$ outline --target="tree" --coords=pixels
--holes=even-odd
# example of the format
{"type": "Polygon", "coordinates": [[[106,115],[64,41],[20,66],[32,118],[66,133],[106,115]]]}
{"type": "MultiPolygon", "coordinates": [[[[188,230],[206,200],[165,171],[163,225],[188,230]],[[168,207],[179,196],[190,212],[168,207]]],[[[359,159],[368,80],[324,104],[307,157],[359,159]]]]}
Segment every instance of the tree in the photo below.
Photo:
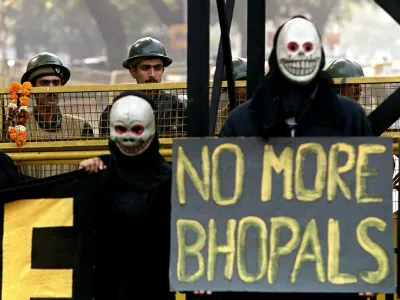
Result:
{"type": "Polygon", "coordinates": [[[16,0],[8,12],[16,22],[13,32],[15,39],[14,45],[19,59],[27,59],[34,54],[45,51],[69,54],[73,58],[85,57],[94,53],[101,47],[102,43],[101,36],[97,32],[96,26],[86,9],[82,9],[82,3],[78,1],[70,1],[26,0],[16,0]],[[22,4],[18,7],[15,5],[18,1],[22,4]]]}
{"type": "MultiPolygon", "coordinates": [[[[342,20],[351,16],[351,11],[355,8],[354,4],[359,4],[365,0],[268,0],[266,7],[266,20],[272,20],[278,27],[283,20],[297,14],[308,14],[321,33],[323,33],[328,20],[332,18],[342,20]]],[[[188,0],[150,0],[149,2],[157,14],[161,21],[168,25],[179,23],[183,23],[184,9],[183,1],[190,1],[188,0]]],[[[235,7],[233,21],[241,31],[242,39],[242,52],[246,54],[247,42],[247,1],[242,0],[235,2],[235,7]]],[[[216,16],[216,6],[215,1],[211,1],[211,20],[217,21],[216,16]]]]}
{"type": "Polygon", "coordinates": [[[98,27],[106,47],[106,54],[108,58],[108,68],[112,70],[121,69],[121,58],[126,55],[125,47],[126,45],[126,39],[125,32],[119,11],[116,6],[111,3],[107,0],[84,0],[85,3],[90,13],[96,21],[98,27]]]}
{"type": "Polygon", "coordinates": [[[127,37],[130,41],[140,37],[142,29],[151,24],[163,25],[156,16],[151,6],[141,0],[71,0],[67,1],[55,0],[7,0],[11,2],[11,6],[7,13],[15,20],[16,25],[12,30],[15,37],[15,45],[18,58],[28,58],[34,53],[45,51],[69,54],[73,59],[104,55],[108,57],[108,66],[110,70],[121,69],[123,60],[127,55],[127,37]]]}
{"type": "Polygon", "coordinates": [[[121,58],[125,56],[126,36],[118,8],[107,0],[76,0],[66,1],[44,0],[11,0],[8,11],[13,13],[16,25],[13,29],[18,58],[26,58],[27,53],[36,53],[44,51],[65,53],[74,58],[80,58],[105,54],[108,58],[108,68],[112,70],[121,68],[121,58]]]}

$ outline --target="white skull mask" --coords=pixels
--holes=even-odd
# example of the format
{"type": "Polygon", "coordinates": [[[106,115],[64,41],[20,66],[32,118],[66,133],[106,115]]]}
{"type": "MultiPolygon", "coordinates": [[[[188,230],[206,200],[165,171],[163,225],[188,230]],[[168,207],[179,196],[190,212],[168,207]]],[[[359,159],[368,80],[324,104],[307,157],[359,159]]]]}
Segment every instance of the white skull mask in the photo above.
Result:
{"type": "Polygon", "coordinates": [[[150,145],[155,135],[156,129],[154,112],[150,104],[145,100],[139,97],[130,95],[117,100],[112,106],[110,113],[110,139],[115,142],[122,153],[128,156],[135,156],[145,152],[150,145]]]}
{"type": "Polygon", "coordinates": [[[282,27],[277,40],[277,46],[276,51],[279,69],[287,79],[297,84],[304,85],[312,81],[316,76],[318,74],[322,57],[322,46],[320,38],[316,28],[311,22],[301,18],[295,18],[290,20],[282,27]]]}

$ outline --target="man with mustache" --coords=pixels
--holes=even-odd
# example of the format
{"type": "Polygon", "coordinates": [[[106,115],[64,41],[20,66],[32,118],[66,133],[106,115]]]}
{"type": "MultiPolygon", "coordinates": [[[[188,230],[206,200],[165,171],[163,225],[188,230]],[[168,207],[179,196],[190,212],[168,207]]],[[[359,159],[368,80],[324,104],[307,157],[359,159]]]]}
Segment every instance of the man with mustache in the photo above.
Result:
{"type": "MultiPolygon", "coordinates": [[[[32,95],[33,107],[29,109],[30,116],[26,123],[27,130],[26,131],[27,141],[37,141],[82,139],[82,137],[86,137],[93,136],[93,129],[84,119],[68,114],[62,113],[59,106],[59,95],[54,93],[40,93],[32,95]]],[[[70,72],[56,55],[47,52],[43,52],[36,55],[28,62],[26,70],[21,79],[21,83],[29,81],[33,87],[54,87],[66,85],[70,77],[70,72]]],[[[23,166],[23,172],[28,175],[41,178],[42,177],[55,175],[59,174],[59,170],[55,170],[55,166],[45,166],[23,166]]]]}
{"type": "MultiPolygon", "coordinates": [[[[161,83],[165,68],[172,64],[172,59],[167,56],[164,45],[156,39],[149,37],[145,37],[136,41],[132,46],[129,52],[128,59],[123,62],[123,67],[129,70],[131,76],[135,79],[138,84],[155,83],[161,83]]],[[[155,112],[158,124],[158,133],[160,136],[177,137],[183,136],[186,131],[187,118],[186,113],[186,104],[184,99],[175,95],[168,94],[160,90],[146,90],[145,93],[151,97],[157,108],[155,112]]],[[[106,107],[101,116],[99,128],[100,136],[109,136],[109,115],[111,108],[111,104],[106,107]]]]}
{"type": "MultiPolygon", "coordinates": [[[[89,136],[93,135],[93,131],[90,125],[84,120],[75,116],[61,113],[59,105],[59,96],[54,93],[40,94],[33,94],[34,103],[31,112],[32,116],[27,123],[27,140],[65,139],[73,137],[89,136]]],[[[70,77],[70,71],[66,68],[58,57],[51,53],[43,52],[33,57],[28,63],[27,68],[21,79],[21,83],[28,81],[35,87],[54,87],[66,85],[70,77]]]]}

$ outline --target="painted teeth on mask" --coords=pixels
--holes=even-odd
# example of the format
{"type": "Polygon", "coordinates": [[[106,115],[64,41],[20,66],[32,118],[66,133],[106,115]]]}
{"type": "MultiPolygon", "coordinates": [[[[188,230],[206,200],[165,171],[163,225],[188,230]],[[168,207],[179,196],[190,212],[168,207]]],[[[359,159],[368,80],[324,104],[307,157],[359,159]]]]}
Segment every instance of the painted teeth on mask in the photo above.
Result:
{"type": "Polygon", "coordinates": [[[146,147],[149,142],[149,141],[146,142],[141,144],[141,145],[129,147],[123,147],[123,146],[119,144],[119,148],[124,152],[129,154],[133,154],[138,152],[142,150],[146,147]]]}
{"type": "Polygon", "coordinates": [[[287,60],[283,60],[283,64],[286,70],[293,75],[298,76],[303,76],[311,74],[315,69],[317,65],[317,64],[316,60],[303,60],[299,61],[287,60]]]}

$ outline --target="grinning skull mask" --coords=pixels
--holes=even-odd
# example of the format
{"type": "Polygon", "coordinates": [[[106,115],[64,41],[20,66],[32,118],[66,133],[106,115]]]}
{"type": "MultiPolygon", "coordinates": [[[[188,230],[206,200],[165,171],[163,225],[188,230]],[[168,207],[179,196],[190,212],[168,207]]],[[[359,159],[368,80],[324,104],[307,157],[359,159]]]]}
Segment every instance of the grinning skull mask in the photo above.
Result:
{"type": "Polygon", "coordinates": [[[315,78],[319,71],[322,58],[322,44],[317,30],[311,22],[302,18],[295,18],[288,21],[282,28],[278,36],[276,49],[278,64],[278,66],[281,72],[288,80],[301,85],[307,84],[315,78]]]}
{"type": "Polygon", "coordinates": [[[156,128],[154,112],[150,104],[145,100],[137,96],[130,95],[119,99],[113,104],[110,113],[110,138],[117,146],[122,153],[128,156],[135,156],[145,152],[150,145],[155,135],[156,128]]]}

